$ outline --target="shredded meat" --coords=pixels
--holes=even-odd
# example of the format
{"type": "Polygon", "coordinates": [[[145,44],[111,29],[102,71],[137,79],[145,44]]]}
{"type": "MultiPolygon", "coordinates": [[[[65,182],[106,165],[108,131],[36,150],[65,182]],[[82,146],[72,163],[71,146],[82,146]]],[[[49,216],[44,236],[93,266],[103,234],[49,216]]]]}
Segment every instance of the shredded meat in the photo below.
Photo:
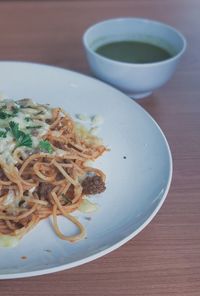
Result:
{"type": "Polygon", "coordinates": [[[44,198],[43,199],[48,196],[48,195],[51,191],[53,189],[53,185],[52,184],[44,183],[40,183],[37,189],[37,192],[40,198],[44,198]]]}
{"type": "Polygon", "coordinates": [[[106,187],[104,182],[100,176],[95,175],[93,176],[88,176],[83,180],[82,184],[83,190],[83,194],[88,195],[94,195],[102,192],[105,191],[106,187]]]}
{"type": "Polygon", "coordinates": [[[3,170],[1,168],[0,170],[0,179],[3,181],[8,181],[8,179],[5,174],[3,170]]]}
{"type": "Polygon", "coordinates": [[[74,196],[74,187],[75,186],[71,185],[68,190],[66,194],[68,198],[68,199],[73,200],[74,196]]]}
{"type": "Polygon", "coordinates": [[[58,148],[64,150],[66,149],[66,145],[64,143],[60,142],[58,142],[57,145],[58,148]]]}
{"type": "Polygon", "coordinates": [[[0,169],[0,178],[1,180],[4,175],[4,173],[2,169],[0,169]]]}
{"type": "Polygon", "coordinates": [[[50,125],[52,123],[52,119],[46,119],[45,122],[50,125]]]}
{"type": "Polygon", "coordinates": [[[24,226],[27,226],[29,222],[30,222],[32,218],[32,214],[27,217],[20,220],[20,222],[18,222],[19,226],[22,226],[20,228],[24,226]]]}

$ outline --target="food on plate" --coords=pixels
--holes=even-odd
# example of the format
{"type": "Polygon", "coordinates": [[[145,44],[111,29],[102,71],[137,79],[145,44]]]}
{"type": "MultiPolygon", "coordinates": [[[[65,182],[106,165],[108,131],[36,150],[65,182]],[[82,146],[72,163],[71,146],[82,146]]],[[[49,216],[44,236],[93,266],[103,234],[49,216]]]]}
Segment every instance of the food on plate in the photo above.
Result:
{"type": "Polygon", "coordinates": [[[17,101],[11,100],[4,100],[0,101],[0,238],[6,239],[15,238],[21,238],[41,220],[52,215],[53,219],[52,224],[56,233],[61,239],[73,242],[77,241],[85,237],[86,232],[82,224],[71,213],[80,207],[86,196],[100,193],[106,190],[105,181],[105,175],[101,170],[88,165],[89,161],[94,161],[107,150],[100,139],[88,132],[82,125],[78,124],[72,119],[70,115],[60,108],[53,108],[46,104],[39,104],[34,102],[30,99],[25,98],[17,101]],[[57,219],[58,214],[64,216],[77,226],[78,232],[74,235],[69,235],[63,234],[60,230],[57,219]]]}

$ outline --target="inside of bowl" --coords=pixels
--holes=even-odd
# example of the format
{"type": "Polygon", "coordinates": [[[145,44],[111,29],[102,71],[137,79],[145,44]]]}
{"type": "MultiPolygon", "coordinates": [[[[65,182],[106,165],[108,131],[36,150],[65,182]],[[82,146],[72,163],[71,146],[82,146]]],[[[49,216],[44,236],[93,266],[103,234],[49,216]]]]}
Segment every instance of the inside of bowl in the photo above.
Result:
{"type": "Polygon", "coordinates": [[[95,51],[99,47],[107,43],[119,41],[137,41],[149,43],[153,44],[165,49],[174,56],[183,50],[184,45],[184,41],[178,31],[167,25],[152,21],[139,19],[117,19],[115,20],[105,21],[98,24],[92,27],[87,31],[85,40],[87,44],[91,49],[95,51]]]}

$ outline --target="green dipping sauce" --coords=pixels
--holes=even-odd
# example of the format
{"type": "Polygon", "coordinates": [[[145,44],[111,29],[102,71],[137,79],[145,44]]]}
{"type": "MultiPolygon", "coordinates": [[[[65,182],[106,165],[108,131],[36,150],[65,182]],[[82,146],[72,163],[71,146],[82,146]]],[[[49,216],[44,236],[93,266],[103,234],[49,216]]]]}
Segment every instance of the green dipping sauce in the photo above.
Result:
{"type": "Polygon", "coordinates": [[[131,63],[151,63],[163,61],[172,57],[172,56],[173,55],[163,48],[153,44],[144,42],[136,41],[119,41],[115,42],[109,43],[103,45],[99,47],[95,50],[96,52],[97,53],[107,58],[118,61],[122,62],[131,63]]]}

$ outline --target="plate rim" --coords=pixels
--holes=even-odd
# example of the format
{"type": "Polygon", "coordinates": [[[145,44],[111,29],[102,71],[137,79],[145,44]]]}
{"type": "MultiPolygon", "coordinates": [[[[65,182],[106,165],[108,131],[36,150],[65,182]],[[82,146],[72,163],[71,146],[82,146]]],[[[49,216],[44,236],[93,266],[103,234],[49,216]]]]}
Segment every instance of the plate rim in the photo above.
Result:
{"type": "MultiPolygon", "coordinates": [[[[173,169],[173,162],[172,155],[169,144],[167,138],[159,125],[156,121],[143,107],[133,100],[132,99],[132,103],[137,105],[153,123],[158,130],[164,141],[166,147],[166,151],[169,159],[169,168],[167,184],[161,199],[156,207],[149,217],[145,221],[145,222],[129,235],[107,248],[89,256],[75,261],[70,263],[63,264],[55,267],[45,268],[40,270],[15,273],[0,274],[0,280],[11,279],[24,278],[37,276],[49,274],[70,269],[71,268],[77,267],[95,260],[112,252],[116,250],[123,245],[129,241],[138,234],[151,222],[158,212],[162,206],[168,194],[170,187],[172,179],[173,169]]],[[[3,64],[19,64],[17,65],[23,64],[32,66],[47,67],[51,69],[60,70],[80,76],[96,82],[110,88],[114,89],[122,95],[128,98],[128,96],[119,90],[112,86],[98,79],[82,73],[62,67],[43,63],[39,63],[26,61],[4,60],[6,61],[0,61],[0,67],[2,63],[3,64]]]]}

